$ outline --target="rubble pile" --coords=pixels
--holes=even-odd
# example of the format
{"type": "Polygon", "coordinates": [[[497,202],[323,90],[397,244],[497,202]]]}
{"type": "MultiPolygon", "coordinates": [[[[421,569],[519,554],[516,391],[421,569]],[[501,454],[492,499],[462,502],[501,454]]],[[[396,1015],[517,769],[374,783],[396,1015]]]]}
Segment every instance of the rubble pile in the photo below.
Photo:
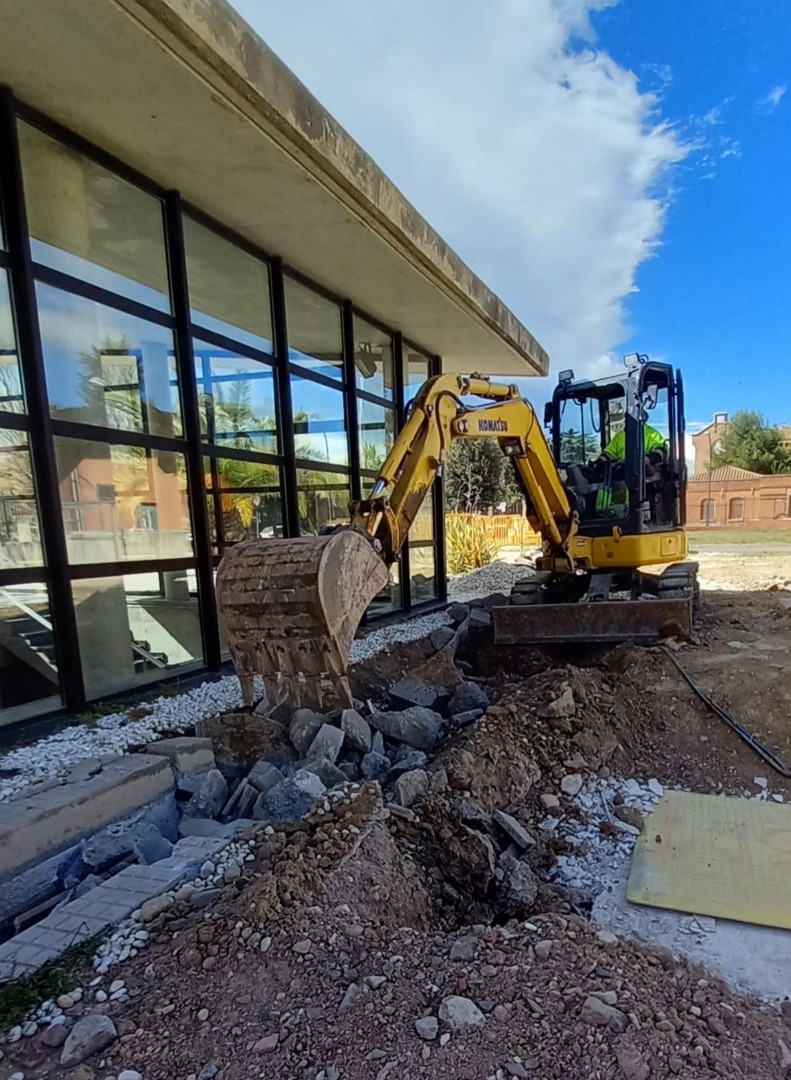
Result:
{"type": "Polygon", "coordinates": [[[503,667],[487,645],[492,597],[450,605],[445,622],[423,639],[366,662],[353,685],[370,689],[350,710],[292,710],[267,703],[200,722],[198,734],[211,736],[217,768],[180,780],[179,834],[228,836],[227,848],[201,868],[200,878],[150,901],[106,943],[73,992],[50,1002],[6,1036],[0,1070],[34,1080],[239,1080],[253,1076],[303,1080],[583,1078],[594,1080],[770,1080],[791,1064],[791,1005],[781,1016],[733,994],[720,980],[667,952],[620,939],[584,918],[612,868],[627,859],[644,820],[671,776],[648,768],[649,748],[677,719],[665,700],[659,707],[635,650],[613,650],[597,667],[556,666],[526,653],[517,672],[503,667]],[[642,779],[620,779],[625,769],[642,779]]]}

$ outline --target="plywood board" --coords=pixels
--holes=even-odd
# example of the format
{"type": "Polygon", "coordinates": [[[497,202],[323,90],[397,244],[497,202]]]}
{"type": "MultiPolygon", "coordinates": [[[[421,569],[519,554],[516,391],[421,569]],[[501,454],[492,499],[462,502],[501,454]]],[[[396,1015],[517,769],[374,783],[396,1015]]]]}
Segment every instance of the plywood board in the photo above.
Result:
{"type": "Polygon", "coordinates": [[[627,893],[630,902],[782,928],[791,929],[791,806],[752,799],[728,798],[668,790],[650,815],[636,844],[627,893]]]}

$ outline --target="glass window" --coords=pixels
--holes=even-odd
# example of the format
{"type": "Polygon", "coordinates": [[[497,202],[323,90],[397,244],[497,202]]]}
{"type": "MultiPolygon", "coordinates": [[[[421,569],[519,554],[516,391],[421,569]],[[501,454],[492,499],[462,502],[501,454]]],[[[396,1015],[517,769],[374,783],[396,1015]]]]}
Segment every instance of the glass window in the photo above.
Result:
{"type": "Polygon", "coordinates": [[[30,583],[22,585],[7,585],[0,588],[0,710],[0,724],[22,718],[17,714],[2,715],[4,711],[40,703],[38,708],[25,710],[26,715],[58,707],[60,703],[60,693],[54,633],[47,586],[42,583],[30,583]]]}
{"type": "Polygon", "coordinates": [[[304,378],[291,376],[292,410],[296,457],[324,462],[337,465],[348,465],[348,443],[346,429],[344,396],[342,392],[304,378]]]}
{"type": "Polygon", "coordinates": [[[297,480],[300,533],[304,535],[316,535],[326,525],[347,524],[349,520],[349,504],[351,500],[351,493],[348,478],[338,474],[323,473],[315,470],[297,470],[297,480]]]}
{"type": "Polygon", "coordinates": [[[274,384],[275,372],[270,366],[199,341],[194,341],[195,364],[201,414],[201,425],[204,438],[210,443],[247,449],[256,449],[274,454],[278,453],[278,442],[274,384]]]}
{"type": "Polygon", "coordinates": [[[173,358],[173,338],[170,330],[81,297],[40,284],[37,288],[44,359],[52,417],[124,430],[174,437],[180,432],[180,410],[173,358]]]}
{"type": "Polygon", "coordinates": [[[0,268],[0,410],[9,412],[22,413],[25,409],[21,377],[18,361],[16,340],[8,277],[7,273],[0,268]]]}
{"type": "Polygon", "coordinates": [[[112,445],[98,441],[55,437],[55,448],[69,557],[73,564],[190,557],[193,550],[187,499],[185,459],[182,455],[167,451],[112,445]]]}
{"type": "Polygon", "coordinates": [[[430,491],[424,500],[414,520],[409,533],[410,540],[414,542],[427,541],[434,541],[434,498],[433,491],[430,491]]]}
{"type": "Polygon", "coordinates": [[[286,276],[285,289],[289,351],[289,360],[327,376],[339,379],[343,378],[341,311],[338,305],[286,276]]]}
{"type": "Polygon", "coordinates": [[[93,699],[165,677],[178,669],[202,661],[201,629],[194,570],[176,570],[79,580],[72,583],[72,589],[83,672],[87,696],[93,699]]]}
{"type": "Polygon", "coordinates": [[[273,352],[269,271],[267,265],[186,215],[183,219],[189,290],[193,320],[202,326],[269,353],[273,352]]]}
{"type": "Polygon", "coordinates": [[[39,519],[36,504],[28,439],[25,433],[2,429],[0,433],[0,568],[10,568],[43,564],[39,519]]]}
{"type": "Polygon", "coordinates": [[[411,583],[411,593],[412,603],[416,604],[436,598],[437,594],[435,567],[435,551],[433,545],[425,544],[409,544],[409,552],[411,583]]]}
{"type": "Polygon", "coordinates": [[[391,335],[381,330],[360,317],[354,316],[354,349],[356,386],[360,389],[384,398],[392,399],[394,395],[393,376],[393,352],[391,335]]]}
{"type": "Polygon", "coordinates": [[[25,193],[33,259],[48,266],[160,310],[171,310],[161,201],[32,126],[22,123],[19,128],[25,193]]]}
{"type": "Polygon", "coordinates": [[[210,502],[210,524],[214,549],[248,539],[283,535],[283,519],[279,468],[275,465],[229,458],[204,458],[204,467],[210,502]]]}
{"type": "Polygon", "coordinates": [[[402,596],[400,582],[400,562],[396,561],[390,569],[390,579],[386,587],[380,591],[368,607],[368,614],[373,617],[386,614],[402,607],[402,596]]]}
{"type": "Polygon", "coordinates": [[[360,468],[378,471],[383,463],[393,443],[395,428],[395,414],[393,410],[374,403],[362,398],[358,398],[358,434],[360,453],[360,468]]]}
{"type": "Polygon", "coordinates": [[[430,369],[428,357],[416,351],[405,343],[403,346],[404,392],[405,403],[413,399],[424,382],[428,379],[430,369]]]}

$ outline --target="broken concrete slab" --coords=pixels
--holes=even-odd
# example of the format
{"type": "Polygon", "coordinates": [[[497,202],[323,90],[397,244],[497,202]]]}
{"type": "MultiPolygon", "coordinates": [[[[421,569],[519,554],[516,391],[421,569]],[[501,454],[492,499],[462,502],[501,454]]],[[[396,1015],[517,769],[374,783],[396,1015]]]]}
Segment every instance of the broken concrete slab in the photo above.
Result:
{"type": "Polygon", "coordinates": [[[345,737],[344,732],[340,729],[324,722],[316,733],[305,755],[308,760],[323,760],[334,764],[340,753],[345,737]]]}
{"type": "Polygon", "coordinates": [[[287,760],[293,753],[287,730],[283,724],[269,717],[258,716],[249,712],[225,713],[225,714],[199,721],[195,726],[197,735],[211,739],[218,769],[229,779],[239,779],[247,774],[256,762],[263,758],[270,759],[275,754],[280,754],[287,760]]]}
{"type": "Polygon", "coordinates": [[[447,700],[447,692],[440,688],[420,679],[410,676],[401,679],[390,688],[389,694],[392,706],[396,709],[406,709],[416,705],[434,710],[443,699],[447,700]]]}
{"type": "Polygon", "coordinates": [[[166,759],[142,754],[129,754],[105,764],[101,772],[89,779],[56,787],[33,796],[24,796],[0,806],[0,880],[71,845],[100,828],[152,802],[174,788],[173,774],[166,759]]]}
{"type": "Polygon", "coordinates": [[[215,768],[215,759],[211,739],[184,736],[164,739],[149,744],[146,748],[145,753],[166,757],[170,762],[173,769],[181,776],[193,775],[215,768]]]}
{"type": "Polygon", "coordinates": [[[144,865],[150,865],[170,857],[173,850],[173,844],[163,836],[151,823],[143,822],[134,828],[135,836],[132,849],[139,862],[144,865]]]}
{"type": "Polygon", "coordinates": [[[283,779],[283,777],[277,767],[270,762],[265,760],[261,760],[255,764],[247,775],[246,782],[254,787],[259,793],[268,791],[283,779]]]}
{"type": "Polygon", "coordinates": [[[430,751],[437,745],[441,736],[442,719],[439,714],[428,708],[416,706],[402,711],[375,713],[370,717],[371,725],[387,737],[425,751],[430,751]]]}
{"type": "Polygon", "coordinates": [[[428,775],[423,769],[414,769],[399,776],[392,787],[395,800],[399,805],[408,808],[412,806],[420,799],[427,795],[429,787],[429,780],[428,775]]]}
{"type": "Polygon", "coordinates": [[[370,752],[372,736],[370,726],[356,709],[344,709],[341,714],[340,721],[340,729],[345,733],[345,748],[364,754],[370,752]]]}
{"type": "Polygon", "coordinates": [[[216,769],[212,769],[203,775],[199,788],[186,805],[183,812],[185,817],[199,817],[214,818],[219,814],[226,800],[228,791],[228,784],[222,773],[216,769]]]}
{"type": "Polygon", "coordinates": [[[386,775],[391,766],[390,760],[387,756],[372,751],[363,757],[360,768],[363,778],[367,780],[379,780],[386,775]]]}
{"type": "Polygon", "coordinates": [[[225,804],[222,810],[222,816],[228,819],[250,816],[256,801],[260,793],[258,789],[246,780],[242,780],[225,804]]]}
{"type": "Polygon", "coordinates": [[[333,763],[323,758],[304,762],[302,768],[316,775],[322,782],[328,790],[338,786],[347,782],[348,779],[344,771],[333,763]]]}
{"type": "Polygon", "coordinates": [[[511,815],[499,810],[495,810],[492,815],[493,820],[515,843],[521,850],[526,850],[536,845],[536,841],[524,827],[511,815]]]}
{"type": "Polygon", "coordinates": [[[490,705],[488,694],[476,683],[469,681],[464,681],[454,692],[447,706],[448,714],[452,717],[475,710],[485,711],[490,705]]]}
{"type": "Polygon", "coordinates": [[[289,726],[288,732],[291,742],[301,756],[305,756],[317,733],[325,723],[325,716],[310,709],[302,708],[296,710],[289,726]]]}
{"type": "Polygon", "coordinates": [[[403,746],[396,755],[395,759],[388,773],[388,780],[392,780],[397,777],[407,772],[418,769],[420,770],[425,769],[428,763],[428,756],[422,751],[403,746]]]}
{"type": "Polygon", "coordinates": [[[308,814],[316,799],[325,793],[326,787],[316,774],[300,768],[293,777],[282,781],[263,796],[264,803],[273,819],[279,821],[296,821],[308,814]]]}

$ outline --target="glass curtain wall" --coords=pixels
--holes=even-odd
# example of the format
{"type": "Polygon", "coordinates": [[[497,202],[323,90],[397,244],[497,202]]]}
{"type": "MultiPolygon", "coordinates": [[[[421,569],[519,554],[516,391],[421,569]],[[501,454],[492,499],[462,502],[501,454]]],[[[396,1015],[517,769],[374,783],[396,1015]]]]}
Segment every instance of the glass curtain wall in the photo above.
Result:
{"type": "MultiPolygon", "coordinates": [[[[6,96],[2,121],[14,167],[0,170],[0,722],[14,722],[206,667],[217,669],[224,658],[210,573],[230,546],[248,538],[316,534],[327,525],[347,521],[349,501],[367,494],[403,420],[404,405],[436,364],[397,335],[303,279],[211,220],[27,109],[17,111],[6,96]]],[[[437,505],[425,507],[404,555],[368,614],[388,613],[438,598],[437,505]]]]}

